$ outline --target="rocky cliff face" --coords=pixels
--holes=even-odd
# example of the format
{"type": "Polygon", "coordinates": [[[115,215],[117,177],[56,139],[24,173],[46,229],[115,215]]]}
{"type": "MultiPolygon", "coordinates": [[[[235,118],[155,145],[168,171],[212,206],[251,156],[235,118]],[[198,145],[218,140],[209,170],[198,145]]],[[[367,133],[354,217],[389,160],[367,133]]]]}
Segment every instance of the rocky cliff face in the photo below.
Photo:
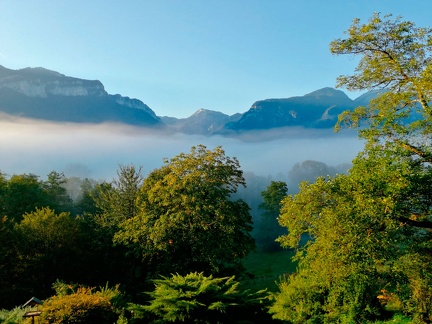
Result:
{"type": "Polygon", "coordinates": [[[13,70],[0,66],[0,111],[10,114],[26,117],[58,121],[87,122],[118,122],[136,125],[156,125],[161,124],[160,120],[150,108],[139,100],[117,95],[110,95],[106,92],[102,83],[97,80],[85,80],[66,76],[60,73],[41,68],[29,68],[18,70],[13,70]]]}
{"type": "Polygon", "coordinates": [[[15,91],[29,97],[34,97],[45,98],[51,95],[64,96],[103,96],[107,95],[103,85],[100,81],[94,80],[96,81],[84,80],[65,76],[65,75],[56,72],[41,68],[30,68],[14,71],[0,66],[0,89],[5,88],[15,91]]]}

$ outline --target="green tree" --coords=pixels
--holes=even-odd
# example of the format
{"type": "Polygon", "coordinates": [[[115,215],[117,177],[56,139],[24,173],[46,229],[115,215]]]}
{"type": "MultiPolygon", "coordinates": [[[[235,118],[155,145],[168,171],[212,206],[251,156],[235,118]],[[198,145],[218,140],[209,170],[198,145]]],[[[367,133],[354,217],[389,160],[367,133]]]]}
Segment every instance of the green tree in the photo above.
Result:
{"type": "Polygon", "coordinates": [[[21,175],[13,175],[7,182],[7,187],[4,196],[4,207],[6,215],[10,218],[19,222],[24,214],[31,212],[37,208],[41,208],[47,206],[48,201],[47,196],[43,189],[42,183],[35,174],[23,174],[21,175]]]}
{"type": "Polygon", "coordinates": [[[21,293],[27,295],[30,293],[42,297],[49,295],[52,284],[57,278],[65,280],[73,280],[81,274],[82,267],[79,247],[81,240],[81,235],[79,221],[80,220],[70,217],[69,213],[63,213],[57,214],[51,209],[45,207],[24,215],[22,221],[14,225],[14,234],[16,235],[17,255],[18,262],[15,266],[15,276],[14,278],[22,289],[21,293]]]}
{"type": "Polygon", "coordinates": [[[139,199],[139,213],[121,224],[121,230],[114,235],[116,242],[138,248],[138,253],[158,267],[157,272],[164,274],[176,272],[183,274],[193,271],[204,271],[210,273],[220,273],[226,271],[232,271],[240,266],[241,259],[254,248],[254,242],[249,233],[252,229],[249,208],[242,200],[230,200],[231,194],[235,193],[238,186],[245,184],[237,159],[227,157],[220,146],[212,151],[201,145],[193,148],[189,154],[181,154],[165,162],[164,166],[151,172],[141,187],[139,199]]]}
{"type": "MultiPolygon", "coordinates": [[[[374,14],[367,24],[360,25],[360,19],[355,19],[348,32],[349,38],[334,40],[329,47],[335,55],[347,54],[360,55],[361,59],[354,75],[338,77],[338,85],[346,87],[350,90],[381,90],[381,94],[371,101],[369,107],[359,107],[352,112],[348,111],[340,116],[337,128],[344,126],[353,127],[368,126],[359,130],[359,135],[367,140],[366,150],[385,150],[396,158],[405,157],[412,163],[422,165],[417,172],[419,177],[428,173],[432,157],[431,135],[432,129],[432,112],[429,104],[432,99],[432,28],[417,28],[413,22],[402,21],[400,17],[393,19],[391,15],[386,15],[383,20],[379,14],[374,14]]],[[[400,220],[410,226],[432,229],[432,223],[429,208],[429,197],[420,185],[417,196],[421,197],[400,220]]]]}
{"type": "Polygon", "coordinates": [[[49,207],[53,209],[58,213],[65,212],[71,212],[73,207],[72,200],[64,185],[68,181],[63,173],[59,173],[55,171],[53,171],[48,174],[47,179],[42,185],[43,189],[47,196],[47,202],[49,207]]]}
{"type": "Polygon", "coordinates": [[[279,248],[280,250],[280,245],[275,241],[278,236],[283,235],[286,231],[283,227],[279,226],[278,219],[283,198],[287,195],[288,188],[285,182],[281,181],[271,181],[267,189],[261,192],[263,200],[259,207],[263,212],[259,221],[255,226],[257,232],[256,236],[257,244],[261,246],[265,251],[273,251],[279,248]]]}
{"type": "Polygon", "coordinates": [[[268,306],[269,302],[266,291],[259,291],[254,293],[247,290],[244,291],[239,288],[240,283],[233,277],[216,278],[212,276],[204,276],[204,274],[195,272],[182,276],[177,274],[170,277],[163,277],[154,281],[155,287],[153,291],[148,293],[151,299],[148,305],[135,307],[135,311],[142,312],[148,312],[152,314],[156,317],[153,323],[165,323],[169,322],[178,323],[263,323],[270,322],[266,307],[268,306]]]}
{"type": "Polygon", "coordinates": [[[432,127],[432,113],[429,104],[432,98],[432,30],[428,28],[418,28],[413,22],[403,21],[399,18],[393,19],[390,14],[383,18],[378,14],[374,14],[367,24],[361,24],[359,19],[355,19],[352,25],[347,32],[348,37],[344,39],[337,39],[330,44],[330,51],[336,55],[357,55],[361,58],[354,75],[338,77],[338,86],[345,87],[349,90],[375,90],[378,94],[377,98],[373,99],[368,107],[359,107],[352,111],[346,111],[339,118],[337,130],[344,126],[352,127],[365,126],[359,132],[360,136],[373,143],[385,141],[401,148],[409,154],[425,162],[432,162],[430,139],[432,127]]]}
{"type": "Polygon", "coordinates": [[[354,161],[349,174],[327,179],[321,178],[312,184],[302,183],[298,194],[284,199],[279,223],[287,228],[289,234],[278,239],[284,247],[297,247],[302,233],[309,233],[312,239],[296,255],[299,265],[298,272],[282,282],[271,311],[275,317],[296,323],[333,322],[363,322],[383,314],[383,307],[387,301],[400,306],[403,311],[412,314],[417,322],[428,323],[432,322],[432,275],[432,231],[432,186],[432,175],[430,149],[430,126],[432,121],[429,106],[431,91],[431,29],[417,27],[412,23],[376,14],[363,26],[357,18],[348,31],[348,38],[335,40],[331,45],[333,54],[349,54],[360,55],[361,59],[354,75],[340,77],[338,84],[352,90],[380,90],[377,98],[372,100],[369,107],[361,107],[341,114],[338,126],[361,126],[359,133],[366,141],[365,148],[354,161]]]}
{"type": "Polygon", "coordinates": [[[141,172],[142,168],[141,167],[137,168],[132,165],[120,165],[117,172],[118,178],[109,183],[106,182],[96,185],[96,191],[93,196],[97,208],[101,211],[100,215],[100,219],[102,223],[109,227],[113,226],[116,227],[122,222],[135,216],[138,211],[136,199],[137,200],[139,190],[142,185],[143,177],[141,172]]]}

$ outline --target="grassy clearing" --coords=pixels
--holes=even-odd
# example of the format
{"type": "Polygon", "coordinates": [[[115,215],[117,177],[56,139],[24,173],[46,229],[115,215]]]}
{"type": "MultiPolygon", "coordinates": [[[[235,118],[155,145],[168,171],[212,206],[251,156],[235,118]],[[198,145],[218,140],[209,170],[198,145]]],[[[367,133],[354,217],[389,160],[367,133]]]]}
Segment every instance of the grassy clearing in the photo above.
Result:
{"type": "Polygon", "coordinates": [[[296,270],[296,265],[291,261],[291,257],[295,254],[292,250],[282,250],[284,251],[272,252],[253,252],[245,259],[244,264],[247,271],[250,274],[251,278],[243,281],[245,288],[255,290],[268,289],[268,291],[277,291],[277,283],[280,277],[287,274],[292,273],[296,270]]]}

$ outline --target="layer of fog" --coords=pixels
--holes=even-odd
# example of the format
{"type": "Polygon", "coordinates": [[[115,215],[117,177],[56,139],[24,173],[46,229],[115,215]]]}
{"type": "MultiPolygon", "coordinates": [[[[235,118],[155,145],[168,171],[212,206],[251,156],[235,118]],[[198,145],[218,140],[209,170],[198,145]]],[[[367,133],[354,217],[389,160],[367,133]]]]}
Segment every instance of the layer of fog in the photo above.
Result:
{"type": "Polygon", "coordinates": [[[332,166],[350,162],[362,148],[363,144],[352,131],[334,134],[332,130],[283,129],[278,131],[249,133],[235,138],[216,136],[209,137],[178,134],[168,134],[139,128],[107,124],[98,125],[80,124],[61,124],[11,119],[0,121],[0,171],[8,175],[27,173],[32,173],[44,177],[51,171],[64,172],[67,177],[87,177],[99,180],[103,179],[110,180],[115,177],[119,164],[132,164],[143,167],[144,174],[163,165],[163,159],[172,157],[182,152],[186,153],[190,151],[191,146],[202,144],[211,149],[217,146],[222,146],[228,156],[237,158],[243,171],[265,176],[274,176],[287,173],[295,163],[307,160],[316,160],[332,166]]]}

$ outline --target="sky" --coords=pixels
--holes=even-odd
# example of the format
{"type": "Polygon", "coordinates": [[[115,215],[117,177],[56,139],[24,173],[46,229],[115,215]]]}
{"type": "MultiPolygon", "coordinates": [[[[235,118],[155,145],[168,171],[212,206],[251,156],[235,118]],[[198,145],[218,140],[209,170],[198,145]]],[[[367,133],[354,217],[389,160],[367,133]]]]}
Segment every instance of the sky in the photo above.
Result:
{"type": "MultiPolygon", "coordinates": [[[[188,117],[201,108],[219,111],[229,115],[246,112],[255,101],[270,98],[284,98],[303,95],[327,86],[334,87],[338,75],[353,73],[357,61],[355,57],[333,57],[329,51],[329,43],[333,40],[342,37],[355,17],[365,21],[375,12],[388,13],[410,20],[423,27],[431,25],[432,0],[416,0],[415,5],[405,0],[296,0],[130,0],[126,1],[76,0],[0,0],[0,64],[8,68],[43,67],[73,77],[102,81],[107,92],[139,99],[148,105],[158,116],[188,117]]],[[[346,92],[352,99],[360,94],[346,92]]]]}
{"type": "MultiPolygon", "coordinates": [[[[354,57],[334,57],[329,51],[329,43],[336,38],[342,38],[356,16],[365,22],[376,12],[400,16],[422,27],[430,26],[431,0],[417,0],[414,6],[405,0],[302,0],[130,0],[126,1],[76,0],[0,0],[0,64],[11,69],[42,67],[70,76],[90,80],[100,80],[109,94],[119,94],[144,101],[158,116],[188,117],[201,108],[219,111],[229,115],[246,112],[256,100],[301,96],[324,87],[335,87],[337,75],[352,74],[358,62],[354,57]]],[[[161,136],[144,129],[115,125],[62,124],[10,118],[0,115],[0,171],[8,175],[30,173],[43,177],[53,170],[73,176],[110,180],[115,177],[118,165],[132,164],[143,167],[144,174],[163,165],[163,159],[189,152],[191,147],[202,143],[210,149],[222,145],[228,157],[237,157],[243,171],[263,175],[287,174],[294,164],[307,160],[319,161],[333,166],[350,162],[363,147],[355,132],[334,134],[329,130],[323,134],[318,131],[276,130],[274,134],[248,133],[249,138],[200,137],[177,134],[161,136]]],[[[353,99],[360,93],[346,93],[353,99]]]]}

